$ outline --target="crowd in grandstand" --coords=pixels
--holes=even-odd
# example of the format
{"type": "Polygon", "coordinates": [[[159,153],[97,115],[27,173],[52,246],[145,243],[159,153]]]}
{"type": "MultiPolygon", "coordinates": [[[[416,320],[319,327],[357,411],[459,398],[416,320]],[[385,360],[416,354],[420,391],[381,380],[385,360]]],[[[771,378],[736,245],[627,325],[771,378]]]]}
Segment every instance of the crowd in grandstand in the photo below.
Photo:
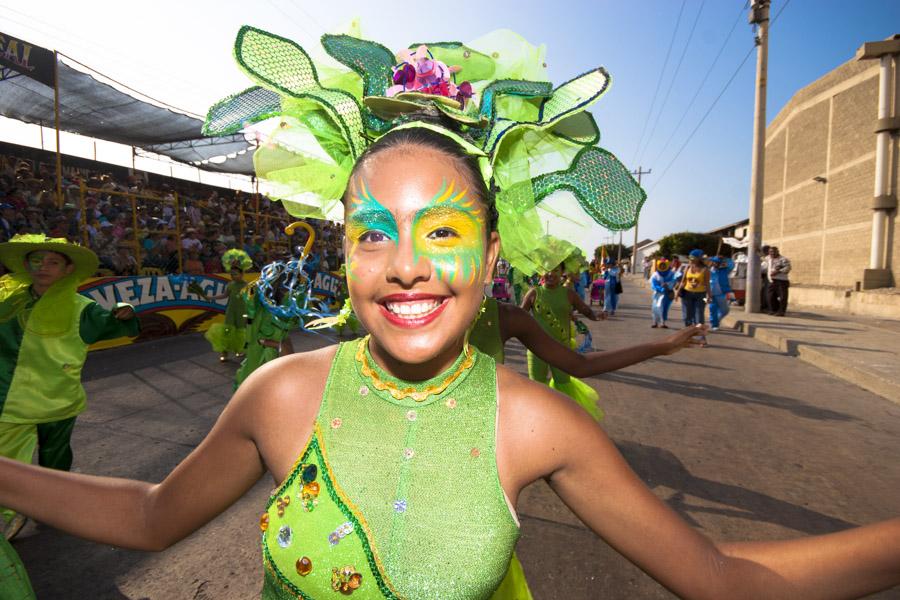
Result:
{"type": "MultiPolygon", "coordinates": [[[[132,275],[143,273],[218,273],[222,271],[221,255],[230,248],[242,248],[252,257],[255,268],[285,256],[291,247],[303,242],[304,233],[291,241],[283,230],[291,220],[280,202],[270,201],[267,197],[135,171],[126,175],[63,164],[63,202],[57,202],[55,167],[54,163],[0,153],[0,243],[19,233],[43,233],[87,245],[99,255],[101,274],[132,275]]],[[[337,269],[343,261],[341,224],[319,221],[312,223],[317,232],[312,259],[320,270],[337,269]]]]}

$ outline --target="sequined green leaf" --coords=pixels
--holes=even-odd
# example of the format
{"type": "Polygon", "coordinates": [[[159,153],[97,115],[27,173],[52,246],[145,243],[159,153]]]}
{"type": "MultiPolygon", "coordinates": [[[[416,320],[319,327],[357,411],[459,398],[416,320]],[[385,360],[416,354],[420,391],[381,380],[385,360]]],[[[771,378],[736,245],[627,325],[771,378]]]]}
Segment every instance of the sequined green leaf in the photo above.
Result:
{"type": "Polygon", "coordinates": [[[537,177],[531,183],[536,204],[557,190],[567,190],[573,193],[581,206],[596,222],[611,230],[625,230],[634,227],[641,208],[646,199],[646,194],[628,170],[612,153],[597,147],[586,147],[577,155],[570,168],[537,177]]]}
{"type": "Polygon", "coordinates": [[[202,131],[204,135],[212,136],[219,135],[227,135],[239,131],[248,125],[280,114],[281,107],[280,96],[276,93],[261,87],[255,86],[220,101],[213,105],[208,112],[202,131]]]}
{"type": "Polygon", "coordinates": [[[394,56],[392,52],[380,44],[346,35],[333,35],[327,34],[322,36],[321,41],[324,48],[328,54],[357,73],[363,79],[364,89],[364,96],[383,96],[392,81],[392,67],[394,63],[394,56]]]}
{"type": "Polygon", "coordinates": [[[292,41],[249,26],[244,26],[239,31],[235,45],[235,57],[240,66],[260,85],[288,96],[313,100],[322,106],[342,130],[353,158],[357,158],[365,148],[366,142],[364,137],[361,109],[354,96],[342,90],[321,87],[314,64],[304,50],[292,41]]]}
{"type": "Polygon", "coordinates": [[[584,111],[589,105],[597,101],[608,88],[611,80],[605,69],[599,67],[567,82],[554,89],[552,94],[541,106],[540,117],[537,121],[527,122],[506,121],[497,119],[485,141],[484,149],[494,156],[502,155],[498,148],[503,137],[510,132],[517,129],[547,130],[561,124],[563,120],[584,111]]]}

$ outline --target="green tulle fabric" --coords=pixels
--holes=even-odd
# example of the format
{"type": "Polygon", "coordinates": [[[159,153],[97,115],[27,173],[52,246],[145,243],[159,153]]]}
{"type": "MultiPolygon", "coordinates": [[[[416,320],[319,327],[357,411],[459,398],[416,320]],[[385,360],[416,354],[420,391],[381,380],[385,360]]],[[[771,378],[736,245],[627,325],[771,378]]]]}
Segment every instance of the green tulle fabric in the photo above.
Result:
{"type": "MultiPolygon", "coordinates": [[[[426,42],[433,58],[460,69],[454,79],[471,83],[475,95],[464,106],[443,96],[406,92],[387,98],[397,57],[383,45],[360,38],[359,33],[321,36],[322,49],[345,69],[325,66],[292,41],[246,25],[239,31],[233,52],[239,65],[257,85],[220,101],[210,109],[204,128],[206,135],[226,135],[276,115],[281,120],[253,154],[257,176],[273,184],[275,197],[283,201],[288,212],[299,218],[342,218],[341,198],[356,160],[370,143],[397,127],[429,127],[454,139],[479,160],[484,181],[495,187],[498,226],[506,259],[525,274],[541,273],[569,258],[572,250],[547,238],[538,209],[541,200],[561,190],[573,194],[586,215],[610,230],[633,228],[646,194],[615,155],[597,147],[601,132],[588,109],[609,89],[611,78],[600,66],[555,87],[546,79],[545,47],[533,45],[509,30],[496,31],[471,42],[426,42]],[[450,119],[452,128],[422,123],[422,117],[450,119]]],[[[584,222],[583,215],[558,215],[584,222]]]]}

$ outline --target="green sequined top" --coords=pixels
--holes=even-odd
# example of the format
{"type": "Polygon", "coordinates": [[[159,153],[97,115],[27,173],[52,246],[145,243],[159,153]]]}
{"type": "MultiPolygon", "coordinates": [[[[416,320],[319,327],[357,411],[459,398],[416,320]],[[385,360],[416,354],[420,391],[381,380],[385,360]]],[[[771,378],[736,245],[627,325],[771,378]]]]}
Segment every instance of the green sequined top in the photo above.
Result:
{"type": "MultiPolygon", "coordinates": [[[[294,598],[330,598],[349,593],[358,598],[472,599],[489,598],[504,576],[520,531],[499,481],[495,453],[497,406],[496,368],[492,358],[475,351],[473,364],[443,390],[419,403],[409,398],[399,400],[371,385],[355,356],[360,341],[341,343],[332,365],[313,434],[287,480],[274,492],[260,521],[265,574],[262,597],[266,600],[294,598]]],[[[431,380],[414,384],[418,390],[439,384],[463,365],[463,354],[447,372],[431,380]]],[[[367,360],[381,380],[409,386],[381,371],[366,350],[367,360]]]]}
{"type": "Polygon", "coordinates": [[[568,288],[560,285],[554,288],[548,288],[542,285],[534,288],[536,294],[532,310],[535,318],[545,331],[558,341],[568,346],[571,334],[571,324],[570,326],[572,308],[568,296],[568,288]]]}
{"type": "Polygon", "coordinates": [[[496,362],[501,364],[505,362],[504,344],[501,334],[499,320],[499,310],[497,301],[493,298],[485,298],[483,311],[478,317],[469,334],[469,343],[483,353],[492,357],[496,362]]]}

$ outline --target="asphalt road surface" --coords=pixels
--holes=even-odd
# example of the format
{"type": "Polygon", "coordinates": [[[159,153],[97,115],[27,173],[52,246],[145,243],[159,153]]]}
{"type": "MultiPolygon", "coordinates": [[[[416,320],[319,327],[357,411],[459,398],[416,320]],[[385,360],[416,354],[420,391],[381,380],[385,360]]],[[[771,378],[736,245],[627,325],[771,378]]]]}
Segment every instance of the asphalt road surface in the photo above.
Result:
{"type": "MultiPolygon", "coordinates": [[[[900,515],[900,407],[738,333],[711,334],[711,346],[655,359],[627,369],[587,380],[600,393],[605,428],[642,480],[695,528],[716,539],[772,539],[824,533],[900,515]]],[[[84,370],[89,406],[74,429],[75,468],[82,472],[159,481],[198,444],[217,418],[231,393],[235,363],[220,364],[201,336],[194,335],[92,353],[84,370]]],[[[123,550],[82,541],[32,521],[14,543],[27,567],[39,599],[241,599],[258,597],[262,578],[257,521],[273,483],[267,476],[222,516],[167,551],[154,554],[123,550]]],[[[517,549],[536,599],[657,599],[674,597],[596,537],[540,482],[525,490],[518,504],[523,533],[517,549]]],[[[591,323],[595,348],[615,348],[666,334],[650,327],[647,292],[627,285],[619,311],[609,322],[591,323]]],[[[330,343],[324,337],[296,334],[293,340],[298,351],[330,343]]],[[[508,363],[524,373],[524,350],[513,342],[507,346],[508,363]]],[[[899,589],[871,596],[880,600],[900,599],[899,589]]],[[[60,497],[58,510],[66,510],[66,500],[60,497]]]]}

